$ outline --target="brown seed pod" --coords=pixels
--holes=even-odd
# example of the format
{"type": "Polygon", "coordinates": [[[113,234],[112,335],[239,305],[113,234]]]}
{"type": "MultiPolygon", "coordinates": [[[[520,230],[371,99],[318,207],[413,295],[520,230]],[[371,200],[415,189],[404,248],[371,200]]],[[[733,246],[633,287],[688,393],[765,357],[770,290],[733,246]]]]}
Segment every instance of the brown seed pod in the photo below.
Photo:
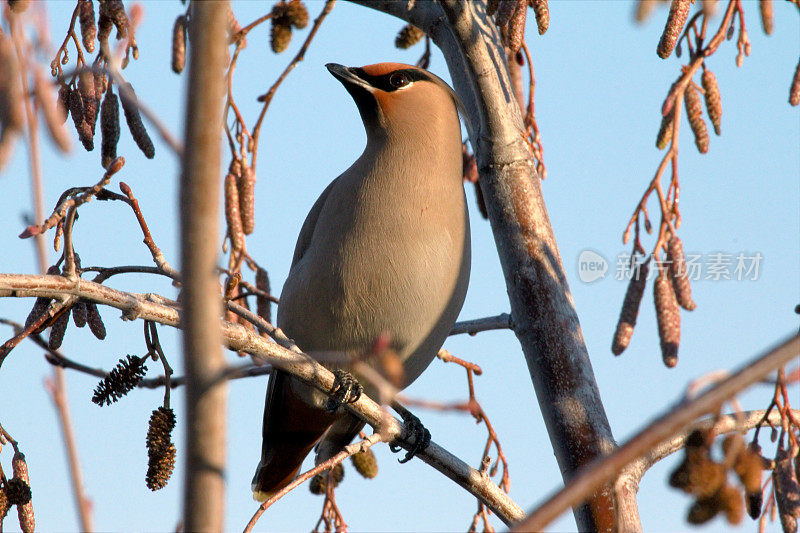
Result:
{"type": "Polygon", "coordinates": [[[797,476],[793,468],[791,452],[779,445],[775,460],[775,467],[772,474],[775,499],[784,532],[796,532],[798,528],[798,518],[800,518],[800,487],[797,476]]]}
{"type": "Polygon", "coordinates": [[[95,19],[94,7],[92,0],[79,0],[79,19],[82,41],[87,51],[91,53],[95,51],[95,41],[97,34],[97,27],[95,19]]]}
{"type": "Polygon", "coordinates": [[[173,28],[172,39],[172,46],[171,67],[174,72],[180,74],[183,70],[185,66],[186,55],[187,21],[185,15],[181,15],[176,18],[173,28]]]}
{"type": "Polygon", "coordinates": [[[72,308],[72,315],[73,321],[77,328],[82,328],[86,326],[87,320],[87,312],[86,303],[81,300],[76,303],[72,308]]]}
{"type": "Polygon", "coordinates": [[[662,117],[662,121],[657,135],[656,146],[659,150],[664,149],[671,140],[673,135],[674,119],[674,109],[666,115],[662,117]]]}
{"type": "Polygon", "coordinates": [[[742,521],[744,514],[744,506],[741,491],[731,485],[726,483],[721,489],[717,495],[720,502],[720,506],[724,513],[729,524],[734,525],[738,524],[742,521]]]}
{"type": "Polygon", "coordinates": [[[111,21],[117,30],[116,39],[119,40],[127,37],[128,33],[129,20],[124,7],[122,0],[100,0],[99,12],[101,18],[105,17],[111,21]]]}
{"type": "Polygon", "coordinates": [[[84,147],[88,151],[92,151],[94,147],[93,133],[89,124],[84,118],[85,104],[79,90],[75,89],[70,92],[70,113],[80,140],[84,147]]]}
{"type": "Polygon", "coordinates": [[[358,473],[363,477],[367,479],[372,479],[376,477],[378,473],[378,467],[375,455],[370,448],[362,452],[359,452],[351,456],[351,462],[358,473]]]}
{"type": "Polygon", "coordinates": [[[103,340],[106,336],[106,330],[97,306],[95,302],[86,302],[87,312],[87,322],[93,335],[99,340],[103,340]]]}
{"type": "Polygon", "coordinates": [[[225,212],[228,229],[228,233],[231,239],[232,248],[236,251],[244,249],[244,236],[239,208],[239,193],[235,175],[229,173],[226,177],[224,182],[225,200],[225,212]]]}
{"type": "Polygon", "coordinates": [[[27,9],[30,4],[30,0],[8,0],[8,4],[11,12],[18,14],[23,12],[27,9]]]}
{"type": "Polygon", "coordinates": [[[101,166],[106,169],[117,156],[117,148],[120,135],[119,102],[118,97],[110,90],[105,93],[101,107],[101,114],[100,121],[102,141],[101,142],[101,166]]]}
{"type": "Polygon", "coordinates": [[[51,138],[62,152],[69,152],[71,148],[71,139],[65,127],[63,126],[62,113],[56,100],[53,99],[49,83],[39,69],[34,70],[34,96],[38,106],[41,110],[49,133],[51,138]]]}
{"type": "Polygon", "coordinates": [[[274,18],[271,27],[271,33],[270,44],[274,53],[280,53],[286,50],[290,44],[292,33],[290,27],[276,23],[274,18]]]}
{"type": "Polygon", "coordinates": [[[301,0],[291,0],[287,6],[285,16],[289,23],[297,29],[303,29],[308,25],[309,19],[309,14],[307,9],[301,0]]]}
{"type": "Polygon", "coordinates": [[[702,106],[699,93],[692,83],[689,83],[685,89],[684,98],[687,117],[695,137],[695,142],[700,153],[707,153],[709,148],[709,137],[706,125],[702,115],[702,106]]]}
{"type": "Polygon", "coordinates": [[[628,347],[636,321],[640,304],[645,288],[649,265],[645,262],[637,265],[630,280],[624,299],[620,315],[611,348],[614,355],[619,355],[628,347]]]}
{"type": "MultiPolygon", "coordinates": [[[[515,54],[519,51],[524,40],[525,24],[527,13],[527,5],[525,0],[519,0],[516,8],[508,24],[506,35],[507,46],[512,54],[515,54]]],[[[539,0],[545,2],[546,9],[546,0],[539,0]]]]}
{"type": "Polygon", "coordinates": [[[721,511],[718,499],[713,497],[696,500],[689,509],[687,516],[687,522],[696,525],[704,524],[712,519],[721,511]]]}
{"type": "Polygon", "coordinates": [[[549,26],[549,13],[548,0],[532,0],[531,2],[537,23],[538,31],[540,35],[544,34],[547,30],[549,26]]]}
{"type": "Polygon", "coordinates": [[[715,133],[721,135],[721,120],[722,110],[721,97],[716,78],[712,71],[706,69],[703,73],[701,81],[705,94],[705,102],[708,115],[714,127],[715,133]]]}
{"type": "Polygon", "coordinates": [[[396,48],[403,49],[407,49],[416,44],[424,37],[425,33],[419,28],[410,24],[408,24],[402,28],[396,37],[395,42],[396,48]]]}
{"type": "Polygon", "coordinates": [[[309,484],[309,489],[311,493],[317,495],[323,495],[326,491],[326,482],[325,475],[321,474],[316,474],[311,480],[309,484]]]}
{"type": "Polygon", "coordinates": [[[148,159],[153,159],[155,154],[154,146],[146,130],[142,121],[138,106],[138,100],[130,83],[125,83],[119,89],[121,103],[129,130],[136,144],[148,159]]]}
{"type": "Polygon", "coordinates": [[[682,242],[677,236],[673,235],[669,240],[667,244],[667,260],[669,263],[669,271],[678,304],[685,309],[691,311],[695,309],[696,305],[691,296],[691,287],[686,264],[682,242]]]}
{"type": "Polygon", "coordinates": [[[50,298],[38,297],[35,302],[34,305],[26,319],[25,324],[25,328],[29,327],[30,325],[44,313],[47,311],[50,302],[50,298]]]}
{"type": "Polygon", "coordinates": [[[254,197],[256,176],[251,167],[242,164],[242,172],[237,178],[237,183],[239,191],[239,197],[240,213],[242,221],[242,230],[247,235],[251,234],[254,230],[255,220],[255,202],[254,197]]]}
{"type": "MultiPolygon", "coordinates": [[[[271,301],[264,296],[258,295],[256,299],[257,310],[257,314],[266,321],[271,323],[271,301]]],[[[266,270],[260,267],[256,270],[256,287],[268,294],[271,293],[269,276],[266,270]]]]}
{"type": "Polygon", "coordinates": [[[171,432],[176,424],[175,416],[172,408],[160,407],[152,412],[149,424],[146,442],[148,451],[148,468],[146,476],[146,485],[153,491],[161,489],[166,485],[174,470],[176,455],[176,450],[171,440],[171,432]]]}
{"type": "Polygon", "coordinates": [[[680,318],[678,304],[674,294],[672,284],[665,269],[661,269],[654,285],[654,299],[663,361],[666,366],[673,367],[677,364],[680,335],[680,318]]]}
{"type": "MultiPolygon", "coordinates": [[[[30,499],[25,503],[21,504],[17,504],[18,517],[21,530],[25,533],[32,533],[35,529],[35,519],[32,504],[30,499]]],[[[28,469],[24,454],[18,451],[13,454],[12,463],[12,467],[14,478],[21,480],[30,487],[30,483],[28,469]]]]}
{"type": "Polygon", "coordinates": [[[5,482],[5,491],[9,504],[19,506],[24,505],[31,501],[31,490],[29,484],[18,477],[13,477],[5,482]]]}
{"type": "Polygon", "coordinates": [[[61,313],[52,324],[48,342],[48,346],[53,350],[57,350],[61,346],[69,321],[71,309],[67,309],[61,313]]]}
{"type": "Polygon", "coordinates": [[[762,25],[764,32],[768,35],[772,34],[774,27],[774,21],[773,4],[772,0],[759,0],[759,3],[762,25]]]}
{"type": "Polygon", "coordinates": [[[692,0],[672,0],[669,13],[666,24],[659,43],[657,47],[657,55],[665,60],[672,52],[687,20],[692,0]]]}
{"type": "Polygon", "coordinates": [[[790,87],[789,101],[790,105],[794,106],[798,106],[800,103],[800,60],[797,66],[795,72],[792,83],[790,87]]]}

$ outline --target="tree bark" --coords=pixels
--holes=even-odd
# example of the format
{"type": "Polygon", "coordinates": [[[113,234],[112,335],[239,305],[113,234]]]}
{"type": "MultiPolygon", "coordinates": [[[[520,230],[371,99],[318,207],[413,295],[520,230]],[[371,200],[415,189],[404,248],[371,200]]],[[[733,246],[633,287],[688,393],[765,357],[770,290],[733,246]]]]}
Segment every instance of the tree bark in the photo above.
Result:
{"type": "MultiPolygon", "coordinates": [[[[443,51],[455,88],[466,110],[466,123],[478,166],[481,186],[507,286],[515,331],[523,350],[537,397],[564,480],[569,480],[579,468],[598,456],[611,452],[615,444],[602,403],[541,191],[541,186],[525,141],[522,119],[508,75],[504,50],[497,28],[486,14],[484,2],[449,0],[437,2],[416,2],[410,10],[407,2],[355,1],[364,5],[395,15],[423,29],[443,51]]],[[[573,510],[580,530],[641,530],[634,496],[628,491],[615,491],[612,484],[606,484],[583,505],[573,510]],[[627,499],[622,507],[615,501],[618,496],[627,499]]]]}
{"type": "Polygon", "coordinates": [[[224,70],[226,62],[225,35],[225,4],[221,2],[197,2],[192,4],[190,32],[191,39],[184,153],[180,195],[181,249],[184,365],[187,383],[186,392],[187,417],[186,476],[184,492],[184,531],[222,531],[224,520],[224,476],[226,445],[226,381],[217,379],[226,366],[221,347],[220,321],[221,304],[217,274],[220,160],[224,70]]]}

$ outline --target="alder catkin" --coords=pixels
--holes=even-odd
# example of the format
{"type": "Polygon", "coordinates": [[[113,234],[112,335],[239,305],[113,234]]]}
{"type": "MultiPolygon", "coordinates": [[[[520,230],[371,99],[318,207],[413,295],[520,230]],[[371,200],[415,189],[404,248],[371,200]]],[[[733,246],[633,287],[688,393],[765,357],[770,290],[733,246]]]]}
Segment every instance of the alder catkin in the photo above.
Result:
{"type": "Polygon", "coordinates": [[[64,84],[59,87],[58,94],[57,106],[59,111],[59,119],[62,125],[65,123],[69,115],[70,105],[70,100],[71,90],[69,86],[64,84]]]}
{"type": "Polygon", "coordinates": [[[254,231],[255,221],[255,202],[254,197],[256,176],[252,168],[246,165],[241,165],[242,172],[237,178],[237,183],[239,191],[239,197],[240,213],[242,221],[242,229],[245,235],[249,235],[254,231]]]}
{"type": "Polygon", "coordinates": [[[102,167],[107,169],[110,164],[117,156],[117,148],[120,135],[119,104],[118,97],[110,90],[105,93],[101,107],[101,116],[100,120],[102,140],[101,147],[101,163],[102,167]]]}
{"type": "Polygon", "coordinates": [[[709,137],[707,129],[702,113],[702,105],[699,93],[692,83],[689,83],[685,89],[684,98],[687,117],[695,137],[695,143],[700,153],[707,153],[709,148],[709,137]]]}
{"type": "Polygon", "coordinates": [[[705,92],[705,102],[708,115],[714,127],[716,135],[721,135],[721,119],[722,111],[721,96],[716,78],[712,71],[706,69],[703,73],[701,80],[703,88],[705,92]]]}
{"type": "Polygon", "coordinates": [[[298,29],[303,29],[308,25],[309,19],[309,14],[307,9],[301,0],[291,0],[287,6],[285,14],[287,21],[293,26],[298,29]]]}
{"type": "Polygon", "coordinates": [[[645,21],[649,16],[657,5],[659,4],[660,0],[638,0],[634,14],[635,21],[640,23],[645,21]]]}
{"type": "Polygon", "coordinates": [[[672,0],[668,17],[666,24],[657,48],[657,52],[658,56],[665,59],[671,54],[683,29],[687,19],[692,0],[672,0]]]}
{"type": "Polygon", "coordinates": [[[93,335],[99,340],[103,340],[106,336],[106,329],[97,306],[95,302],[86,302],[87,312],[87,322],[93,335]]]}
{"type": "Polygon", "coordinates": [[[537,24],[537,28],[540,35],[544,34],[547,30],[549,26],[549,20],[550,22],[549,13],[548,0],[532,0],[532,6],[535,16],[537,24]]]}
{"type": "Polygon", "coordinates": [[[410,24],[408,24],[401,29],[395,39],[395,47],[401,49],[407,49],[416,44],[425,36],[424,32],[419,28],[410,24]]]}
{"type": "MultiPolygon", "coordinates": [[[[256,302],[257,314],[266,321],[271,323],[271,300],[265,296],[257,295],[256,302]]],[[[266,270],[258,266],[256,273],[256,287],[260,290],[268,294],[271,294],[270,282],[268,274],[266,270]]]]}
{"type": "Polygon", "coordinates": [[[82,40],[85,49],[90,53],[94,52],[95,48],[95,42],[97,34],[97,27],[95,17],[93,2],[92,0],[79,0],[79,21],[82,40]]]}
{"type": "Polygon", "coordinates": [[[273,19],[271,30],[270,44],[273,52],[280,53],[286,50],[290,44],[292,33],[290,27],[275,23],[273,19]]]}
{"type": "Polygon", "coordinates": [[[674,108],[666,115],[662,117],[662,121],[656,139],[656,147],[660,150],[665,148],[671,140],[673,135],[674,121],[674,108]]]}
{"type": "Polygon", "coordinates": [[[638,314],[638,311],[645,287],[649,267],[648,263],[643,263],[634,268],[625,296],[612,344],[612,353],[619,356],[629,345],[638,314]]]}
{"type": "Polygon", "coordinates": [[[519,0],[516,8],[508,24],[506,35],[507,46],[512,54],[515,54],[519,51],[524,40],[525,24],[527,13],[527,5],[525,0],[519,0]]]}
{"type": "Polygon", "coordinates": [[[53,99],[49,83],[40,70],[36,69],[34,73],[34,95],[38,105],[41,110],[49,135],[62,152],[69,152],[71,149],[71,139],[65,127],[60,106],[57,99],[53,99]]]}
{"type": "Polygon", "coordinates": [[[100,0],[99,12],[101,18],[104,17],[108,19],[117,29],[116,39],[119,40],[127,37],[129,22],[122,0],[100,0]]]}
{"type": "Polygon", "coordinates": [[[796,532],[798,528],[798,518],[800,518],[800,485],[792,463],[792,453],[779,445],[775,460],[775,467],[772,473],[774,493],[782,527],[784,532],[796,532]]]}
{"type": "MultiPolygon", "coordinates": [[[[20,528],[23,533],[32,533],[35,529],[35,520],[31,497],[24,503],[17,503],[17,509],[20,528]]],[[[30,487],[30,482],[27,464],[23,452],[16,451],[13,456],[12,461],[12,465],[13,477],[20,480],[30,487]]]]}
{"type": "Polygon", "coordinates": [[[236,251],[244,249],[244,234],[242,230],[242,224],[239,206],[239,195],[238,186],[234,174],[230,173],[226,176],[224,184],[225,202],[225,213],[229,236],[230,236],[232,249],[236,251]]]}
{"type": "Polygon", "coordinates": [[[656,279],[654,286],[654,298],[663,363],[669,367],[673,367],[677,364],[680,333],[680,317],[678,304],[673,291],[672,282],[663,268],[656,279]]]}
{"type": "Polygon", "coordinates": [[[181,15],[176,18],[173,28],[172,41],[172,46],[171,67],[174,72],[180,74],[183,70],[185,66],[186,54],[187,22],[184,15],[181,15]]]}
{"type": "Polygon", "coordinates": [[[671,277],[676,299],[679,305],[685,309],[691,311],[695,309],[696,305],[691,296],[691,287],[686,264],[682,241],[678,237],[673,235],[669,240],[667,244],[667,260],[669,263],[669,272],[671,277]]]}
{"type": "Polygon", "coordinates": [[[95,77],[92,71],[84,71],[79,75],[78,88],[82,99],[83,109],[83,119],[89,126],[93,136],[95,131],[99,108],[99,100],[96,91],[95,77]]]}
{"type": "Polygon", "coordinates": [[[371,449],[369,449],[357,453],[351,456],[351,461],[357,472],[363,477],[367,479],[371,479],[376,477],[378,473],[378,467],[376,458],[371,449]]]}
{"type": "Polygon", "coordinates": [[[88,151],[92,151],[94,148],[93,134],[89,125],[84,116],[85,105],[80,91],[77,89],[70,91],[70,113],[79,138],[84,147],[88,151]]]}
{"type": "Polygon", "coordinates": [[[792,83],[790,87],[789,101],[790,105],[794,106],[798,106],[800,103],[800,61],[799,61],[795,71],[792,83]]]}
{"type": "Polygon", "coordinates": [[[129,130],[136,144],[148,159],[153,159],[155,154],[153,143],[148,134],[142,121],[138,106],[138,100],[130,83],[126,83],[121,86],[119,91],[121,103],[129,130]]]}
{"type": "Polygon", "coordinates": [[[773,0],[759,0],[760,11],[763,30],[768,35],[772,34],[774,26],[773,0]]]}
{"type": "Polygon", "coordinates": [[[71,309],[65,309],[52,324],[48,342],[49,349],[56,350],[61,346],[69,321],[71,309]]]}

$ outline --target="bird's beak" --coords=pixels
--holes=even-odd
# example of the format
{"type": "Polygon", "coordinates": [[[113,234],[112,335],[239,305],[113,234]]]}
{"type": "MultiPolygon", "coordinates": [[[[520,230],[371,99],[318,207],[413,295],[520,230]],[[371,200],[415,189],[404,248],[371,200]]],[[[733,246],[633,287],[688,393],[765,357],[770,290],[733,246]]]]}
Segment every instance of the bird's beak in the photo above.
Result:
{"type": "Polygon", "coordinates": [[[332,75],[340,81],[346,87],[351,86],[360,87],[369,91],[372,92],[372,87],[355,73],[353,69],[334,63],[327,63],[326,67],[332,75]]]}

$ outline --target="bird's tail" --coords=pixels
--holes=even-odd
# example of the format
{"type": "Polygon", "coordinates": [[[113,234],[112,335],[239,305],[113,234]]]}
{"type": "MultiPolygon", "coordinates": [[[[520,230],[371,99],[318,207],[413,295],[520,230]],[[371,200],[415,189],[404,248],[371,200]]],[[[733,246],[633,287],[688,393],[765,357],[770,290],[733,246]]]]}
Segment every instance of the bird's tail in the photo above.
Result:
{"type": "Polygon", "coordinates": [[[297,474],[305,458],[323,434],[338,417],[325,410],[309,405],[292,390],[291,377],[287,374],[276,369],[271,374],[267,391],[263,425],[262,456],[251,485],[255,500],[265,501],[292,481],[297,474]]]}

